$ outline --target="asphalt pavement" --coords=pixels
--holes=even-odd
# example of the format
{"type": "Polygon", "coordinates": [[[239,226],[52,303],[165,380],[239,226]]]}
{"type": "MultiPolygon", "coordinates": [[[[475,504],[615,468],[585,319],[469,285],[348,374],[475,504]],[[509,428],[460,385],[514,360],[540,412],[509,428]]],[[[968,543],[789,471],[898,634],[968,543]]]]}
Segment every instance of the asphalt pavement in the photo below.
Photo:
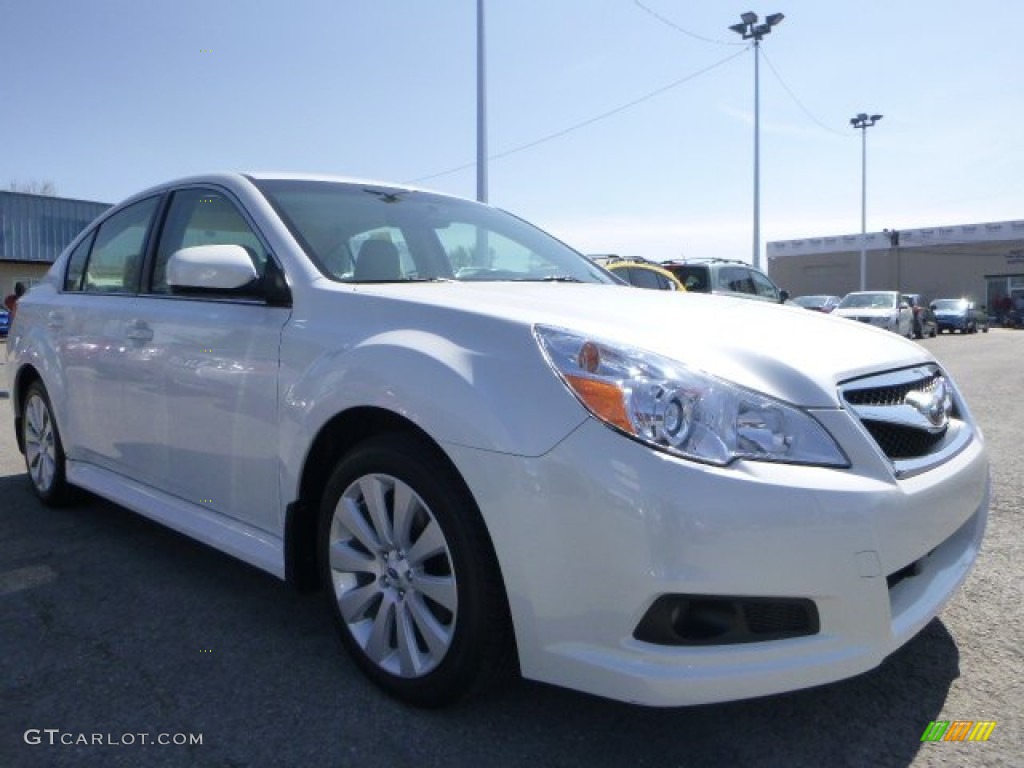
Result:
{"type": "Polygon", "coordinates": [[[5,369],[0,370],[0,766],[417,766],[633,767],[638,766],[1021,766],[1024,752],[1024,556],[1020,531],[1024,493],[1024,332],[995,329],[989,334],[941,337],[922,342],[951,370],[986,434],[991,454],[994,495],[987,538],[974,573],[938,619],[873,672],[828,686],[749,701],[676,709],[644,709],[524,681],[446,711],[418,711],[391,701],[363,679],[340,647],[321,595],[300,595],[272,577],[111,504],[95,499],[70,509],[48,510],[33,497],[14,440],[5,369]],[[996,721],[988,742],[921,742],[926,726],[937,720],[996,721]]]}

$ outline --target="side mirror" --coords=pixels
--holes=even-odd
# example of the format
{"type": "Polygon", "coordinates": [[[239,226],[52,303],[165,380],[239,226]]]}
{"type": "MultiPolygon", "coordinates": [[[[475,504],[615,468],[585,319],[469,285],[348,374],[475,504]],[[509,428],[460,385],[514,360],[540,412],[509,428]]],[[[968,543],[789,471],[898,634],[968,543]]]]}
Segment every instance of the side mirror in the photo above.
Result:
{"type": "Polygon", "coordinates": [[[173,289],[196,289],[210,291],[230,291],[244,287],[257,279],[258,275],[248,252],[242,246],[231,244],[219,244],[188,247],[180,249],[171,254],[167,264],[167,283],[173,289]]]}
{"type": "Polygon", "coordinates": [[[780,297],[779,302],[784,303],[790,299],[790,293],[786,290],[782,289],[784,290],[780,290],[780,297]]]}

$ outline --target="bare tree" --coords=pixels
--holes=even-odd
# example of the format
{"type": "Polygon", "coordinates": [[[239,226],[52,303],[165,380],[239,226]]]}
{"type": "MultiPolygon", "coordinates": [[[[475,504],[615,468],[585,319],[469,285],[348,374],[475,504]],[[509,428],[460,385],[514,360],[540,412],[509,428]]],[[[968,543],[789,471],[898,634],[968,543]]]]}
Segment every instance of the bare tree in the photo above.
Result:
{"type": "Polygon", "coordinates": [[[43,181],[33,180],[25,182],[11,181],[8,185],[8,191],[50,196],[56,196],[57,190],[55,183],[48,180],[43,181]]]}

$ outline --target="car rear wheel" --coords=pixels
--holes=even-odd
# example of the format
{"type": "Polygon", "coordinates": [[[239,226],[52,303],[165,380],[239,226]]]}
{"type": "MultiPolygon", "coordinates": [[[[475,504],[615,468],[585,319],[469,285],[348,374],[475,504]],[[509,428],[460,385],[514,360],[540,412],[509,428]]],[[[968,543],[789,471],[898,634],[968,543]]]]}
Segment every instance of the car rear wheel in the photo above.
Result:
{"type": "Polygon", "coordinates": [[[62,442],[48,394],[43,384],[36,380],[28,388],[22,405],[21,424],[26,466],[34,492],[47,506],[60,506],[73,500],[74,495],[72,487],[66,482],[66,465],[62,442]]]}
{"type": "Polygon", "coordinates": [[[378,436],[359,445],[340,460],[328,483],[320,509],[319,548],[321,572],[341,638],[360,669],[385,691],[410,704],[429,707],[446,706],[511,667],[511,631],[506,600],[491,544],[474,501],[460,478],[432,445],[411,435],[378,436]]]}

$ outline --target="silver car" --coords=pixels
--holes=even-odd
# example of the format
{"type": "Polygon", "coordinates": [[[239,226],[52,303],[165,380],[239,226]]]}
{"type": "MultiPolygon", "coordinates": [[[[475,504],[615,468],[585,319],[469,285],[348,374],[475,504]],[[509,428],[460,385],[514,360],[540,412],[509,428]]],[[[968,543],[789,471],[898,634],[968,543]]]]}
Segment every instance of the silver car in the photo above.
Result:
{"type": "Polygon", "coordinates": [[[885,329],[909,338],[913,336],[913,313],[909,305],[897,291],[865,291],[848,293],[841,301],[833,314],[837,316],[845,317],[885,329]]]}

